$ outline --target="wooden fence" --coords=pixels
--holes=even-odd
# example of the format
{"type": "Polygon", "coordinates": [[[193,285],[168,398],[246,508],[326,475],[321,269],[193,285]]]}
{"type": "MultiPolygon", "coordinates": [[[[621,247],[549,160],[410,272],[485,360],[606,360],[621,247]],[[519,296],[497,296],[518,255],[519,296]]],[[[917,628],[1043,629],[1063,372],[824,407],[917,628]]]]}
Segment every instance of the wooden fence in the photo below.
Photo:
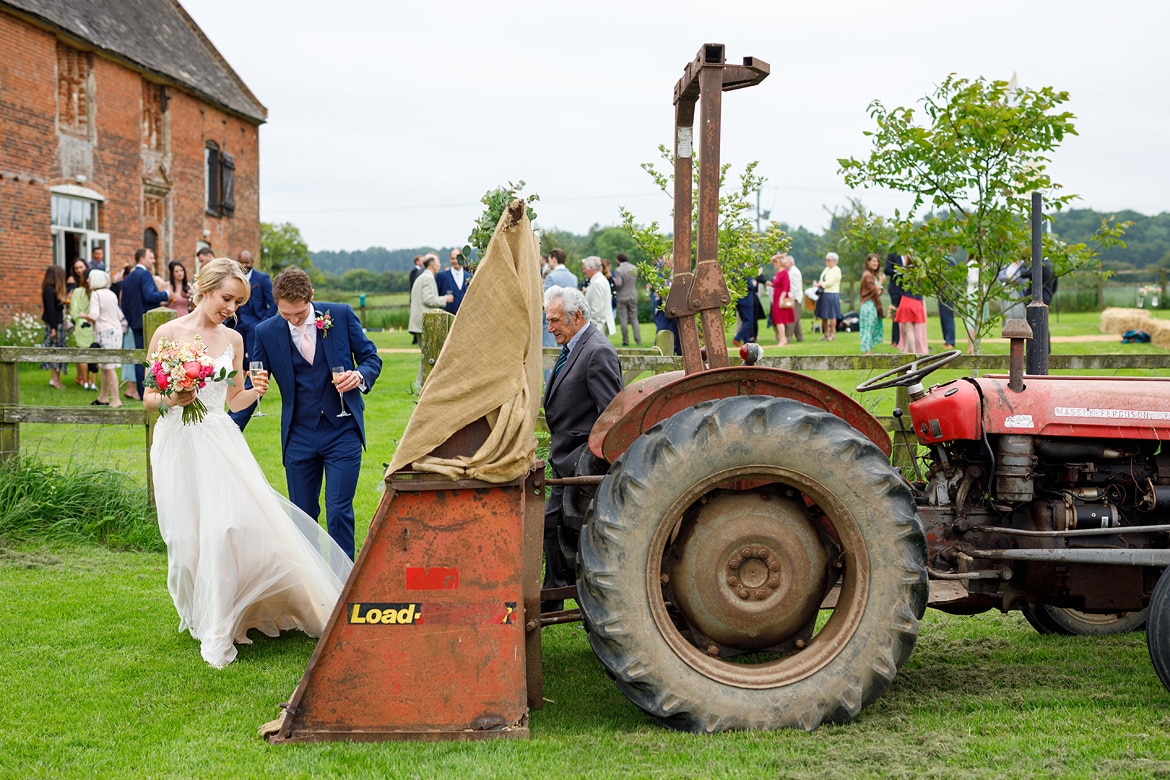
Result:
{"type": "MultiPolygon", "coordinates": [[[[145,350],[55,349],[40,347],[0,347],[0,459],[15,457],[20,453],[20,425],[41,423],[83,425],[122,424],[143,425],[144,446],[150,451],[150,415],[141,407],[115,409],[87,406],[42,407],[22,405],[20,401],[19,366],[23,363],[63,362],[68,363],[97,362],[132,363],[145,362],[145,350]]],[[[817,356],[769,355],[757,364],[806,373],[849,370],[877,373],[894,368],[909,361],[904,354],[817,356]]],[[[1058,354],[1050,356],[1049,365],[1052,370],[1112,370],[1129,369],[1170,371],[1170,354],[1121,355],[1117,354],[1095,355],[1058,354]]],[[[643,373],[660,373],[683,369],[682,358],[661,354],[657,348],[637,349],[618,349],[623,375],[628,380],[643,373]]],[[[1007,355],[960,356],[946,370],[1007,372],[1007,355]]],[[[559,354],[558,347],[543,350],[543,367],[551,371],[559,354]]],[[[889,431],[897,430],[892,417],[878,417],[889,431]]]]}

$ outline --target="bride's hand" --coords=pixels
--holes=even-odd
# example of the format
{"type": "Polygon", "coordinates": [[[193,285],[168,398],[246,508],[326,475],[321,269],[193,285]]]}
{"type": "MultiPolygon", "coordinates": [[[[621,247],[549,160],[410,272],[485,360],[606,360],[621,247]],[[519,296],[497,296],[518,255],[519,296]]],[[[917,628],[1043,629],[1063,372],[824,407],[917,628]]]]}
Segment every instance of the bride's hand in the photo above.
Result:
{"type": "Polygon", "coordinates": [[[253,387],[257,392],[258,396],[263,397],[267,392],[269,385],[269,376],[267,371],[262,371],[251,377],[251,380],[253,387]]]}
{"type": "Polygon", "coordinates": [[[196,391],[192,389],[177,392],[170,396],[170,401],[167,405],[173,408],[176,406],[186,406],[194,402],[196,398],[196,391]]]}

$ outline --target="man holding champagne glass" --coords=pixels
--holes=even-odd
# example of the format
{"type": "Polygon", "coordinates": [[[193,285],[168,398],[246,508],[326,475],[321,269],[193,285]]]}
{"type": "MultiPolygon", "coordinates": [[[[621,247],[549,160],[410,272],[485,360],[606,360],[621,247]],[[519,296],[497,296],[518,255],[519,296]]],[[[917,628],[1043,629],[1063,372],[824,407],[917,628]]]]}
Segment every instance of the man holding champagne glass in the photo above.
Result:
{"type": "Polygon", "coordinates": [[[311,281],[305,271],[291,266],[280,273],[273,282],[273,294],[279,315],[256,325],[250,359],[268,368],[279,388],[282,401],[281,423],[282,451],[290,500],[314,519],[319,518],[321,486],[324,481],[326,522],[329,534],[352,559],[355,553],[353,504],[365,441],[362,394],[370,391],[383,366],[374,344],[366,337],[352,308],[345,304],[314,302],[311,281]]]}

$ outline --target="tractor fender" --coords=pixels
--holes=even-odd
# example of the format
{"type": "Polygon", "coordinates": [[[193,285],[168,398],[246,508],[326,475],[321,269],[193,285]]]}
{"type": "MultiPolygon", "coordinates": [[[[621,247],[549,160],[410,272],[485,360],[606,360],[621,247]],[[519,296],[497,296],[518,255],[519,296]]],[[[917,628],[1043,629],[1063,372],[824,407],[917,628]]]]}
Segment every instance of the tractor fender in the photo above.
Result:
{"type": "Polygon", "coordinates": [[[615,396],[593,426],[589,439],[589,448],[594,455],[612,464],[643,432],[680,411],[705,401],[740,396],[760,396],[792,399],[838,416],[869,439],[889,458],[892,449],[890,436],[878,420],[856,401],[833,387],[803,374],[776,368],[736,366],[702,371],[688,375],[681,371],[660,374],[632,383],[615,396]]]}

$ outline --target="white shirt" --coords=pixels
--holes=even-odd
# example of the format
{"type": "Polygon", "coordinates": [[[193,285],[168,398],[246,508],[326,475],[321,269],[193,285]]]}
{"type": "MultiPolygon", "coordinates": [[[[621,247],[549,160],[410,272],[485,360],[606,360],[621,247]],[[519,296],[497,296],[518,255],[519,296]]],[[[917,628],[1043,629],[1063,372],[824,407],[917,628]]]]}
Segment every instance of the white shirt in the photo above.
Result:
{"type": "Polygon", "coordinates": [[[294,344],[301,353],[304,354],[303,343],[302,339],[306,338],[306,325],[308,334],[307,337],[314,347],[314,355],[317,343],[316,312],[311,306],[309,315],[301,326],[297,326],[288,321],[288,325],[294,344]]]}
{"type": "Polygon", "coordinates": [[[452,268],[451,272],[453,280],[457,289],[461,289],[463,285],[464,270],[461,268],[458,269],[452,268]]]}

